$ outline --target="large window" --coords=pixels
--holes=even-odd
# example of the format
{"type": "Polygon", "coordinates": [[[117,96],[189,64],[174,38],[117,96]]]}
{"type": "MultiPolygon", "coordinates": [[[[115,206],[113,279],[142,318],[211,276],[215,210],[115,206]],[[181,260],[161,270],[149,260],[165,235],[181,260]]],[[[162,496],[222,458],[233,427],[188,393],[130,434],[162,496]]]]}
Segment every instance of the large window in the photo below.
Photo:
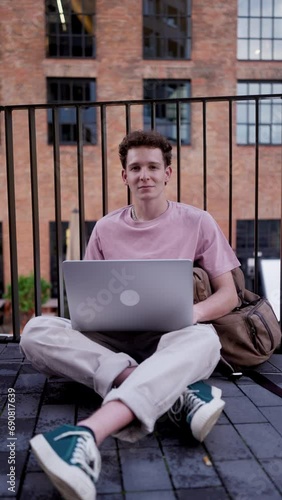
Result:
{"type": "MultiPolygon", "coordinates": [[[[47,82],[48,104],[60,103],[71,102],[69,103],[82,102],[95,102],[95,81],[90,79],[76,79],[54,78],[48,78],[47,82]]],[[[59,107],[59,139],[61,144],[75,144],[77,137],[77,119],[75,107],[59,107]]],[[[85,144],[96,144],[96,107],[83,106],[82,111],[83,135],[83,140],[85,144]]],[[[53,132],[52,109],[48,109],[48,142],[53,143],[53,132]]]]}
{"type": "MultiPolygon", "coordinates": [[[[282,102],[281,98],[271,98],[269,99],[263,99],[259,100],[259,144],[278,145],[282,144],[282,102]]],[[[243,100],[237,102],[237,144],[255,144],[256,124],[256,106],[254,100],[243,100]]],[[[249,81],[247,82],[239,82],[237,86],[237,94],[241,95],[278,94],[282,94],[282,82],[266,82],[249,81]]]]}
{"type": "Polygon", "coordinates": [[[238,0],[237,52],[238,59],[245,60],[282,60],[282,0],[238,0]]]}
{"type": "MultiPolygon", "coordinates": [[[[177,99],[190,97],[190,81],[170,80],[144,80],[144,99],[152,100],[157,99],[177,99]]],[[[173,143],[177,140],[177,103],[163,102],[155,105],[155,127],[160,133],[166,137],[173,143]]],[[[182,144],[190,144],[190,103],[181,103],[180,108],[180,136],[182,144]]],[[[150,103],[144,105],[144,128],[148,129],[151,128],[151,114],[152,108],[150,103]]]]}
{"type": "Polygon", "coordinates": [[[95,38],[94,33],[95,11],[95,0],[45,0],[46,16],[47,56],[54,57],[95,57],[95,38]]]}
{"type": "Polygon", "coordinates": [[[143,49],[144,59],[189,59],[191,51],[191,0],[143,0],[143,49]]]}

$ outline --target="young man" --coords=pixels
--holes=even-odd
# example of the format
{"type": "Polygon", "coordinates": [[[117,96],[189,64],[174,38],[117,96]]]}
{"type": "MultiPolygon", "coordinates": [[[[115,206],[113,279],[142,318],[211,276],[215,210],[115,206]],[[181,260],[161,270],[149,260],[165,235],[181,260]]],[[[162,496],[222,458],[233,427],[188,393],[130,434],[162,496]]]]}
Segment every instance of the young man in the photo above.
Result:
{"type": "Polygon", "coordinates": [[[86,250],[85,259],[191,259],[197,262],[208,272],[214,292],[212,296],[193,307],[194,325],[180,330],[166,333],[133,333],[136,342],[132,343],[132,333],[93,332],[86,335],[71,329],[70,321],[62,318],[41,317],[33,318],[26,326],[22,335],[21,346],[26,356],[37,369],[45,373],[64,375],[92,388],[104,398],[101,408],[76,426],[64,426],[47,433],[35,436],[31,441],[31,445],[42,467],[65,498],[89,500],[96,497],[95,485],[100,471],[99,445],[110,435],[132,442],[153,431],[156,420],[166,412],[175,423],[181,422],[199,441],[203,441],[219,417],[224,406],[220,390],[201,381],[211,375],[220,358],[220,343],[212,325],[202,324],[230,312],[237,305],[237,296],[230,271],[240,264],[223,234],[212,217],[206,212],[191,206],[166,200],[165,188],[171,177],[171,144],[157,132],[135,131],[124,138],[119,148],[123,181],[132,193],[133,205],[124,207],[105,216],[95,226],[86,250]]]}

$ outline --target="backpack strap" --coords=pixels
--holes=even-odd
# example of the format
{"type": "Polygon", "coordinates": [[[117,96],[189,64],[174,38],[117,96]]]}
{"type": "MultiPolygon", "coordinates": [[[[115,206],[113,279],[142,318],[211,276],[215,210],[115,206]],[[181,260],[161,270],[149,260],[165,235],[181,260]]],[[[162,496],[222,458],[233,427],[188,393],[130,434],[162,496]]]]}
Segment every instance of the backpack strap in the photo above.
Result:
{"type": "Polygon", "coordinates": [[[253,369],[246,369],[243,371],[243,375],[250,377],[252,380],[272,393],[282,398],[282,388],[267,378],[266,376],[259,372],[253,369]]]}
{"type": "Polygon", "coordinates": [[[246,376],[250,378],[256,383],[270,392],[282,398],[282,388],[270,380],[263,374],[251,368],[244,368],[240,367],[238,369],[232,365],[221,356],[217,369],[222,375],[227,377],[230,380],[234,382],[239,379],[243,376],[246,376]]]}

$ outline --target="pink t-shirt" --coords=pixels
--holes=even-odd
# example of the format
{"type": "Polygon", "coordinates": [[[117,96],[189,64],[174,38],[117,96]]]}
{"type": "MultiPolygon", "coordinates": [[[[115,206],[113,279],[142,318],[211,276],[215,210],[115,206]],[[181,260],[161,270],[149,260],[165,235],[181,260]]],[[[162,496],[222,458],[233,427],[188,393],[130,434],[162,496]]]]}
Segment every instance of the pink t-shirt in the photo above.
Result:
{"type": "Polygon", "coordinates": [[[167,210],[157,218],[149,221],[134,221],[131,217],[131,205],[121,208],[106,215],[97,222],[91,235],[84,258],[88,260],[160,259],[190,259],[197,263],[208,272],[211,279],[240,266],[239,262],[228,242],[218,225],[211,215],[207,212],[192,206],[181,203],[170,201],[167,210]]]}

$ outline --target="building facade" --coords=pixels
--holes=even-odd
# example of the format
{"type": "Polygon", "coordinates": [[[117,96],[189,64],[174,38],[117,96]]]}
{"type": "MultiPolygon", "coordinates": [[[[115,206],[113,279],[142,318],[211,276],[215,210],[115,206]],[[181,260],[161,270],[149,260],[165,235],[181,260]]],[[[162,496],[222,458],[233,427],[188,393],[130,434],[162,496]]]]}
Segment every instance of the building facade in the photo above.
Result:
{"type": "MultiPolygon", "coordinates": [[[[75,109],[67,108],[67,103],[82,102],[248,95],[282,93],[282,0],[219,0],[212,2],[205,0],[55,0],[24,1],[20,4],[6,0],[0,0],[0,102],[1,106],[66,102],[66,108],[59,111],[62,221],[65,232],[73,209],[78,207],[76,129],[75,109]]],[[[233,180],[232,245],[242,260],[252,257],[255,181],[255,102],[243,100],[232,105],[232,150],[233,180]]],[[[267,99],[259,107],[259,199],[260,249],[266,257],[279,257],[279,236],[281,212],[281,162],[282,116],[281,99],[267,99]]],[[[207,208],[228,235],[229,133],[229,109],[227,101],[207,102],[206,113],[207,208]]],[[[40,222],[40,250],[41,270],[44,277],[53,281],[52,253],[54,245],[54,223],[55,219],[52,110],[36,109],[36,133],[40,222]]],[[[25,274],[33,269],[29,134],[27,112],[19,109],[13,112],[13,128],[17,234],[19,274],[25,274]]],[[[203,116],[201,102],[181,105],[181,201],[203,208],[203,116]]],[[[85,215],[89,230],[102,215],[101,190],[102,178],[101,161],[101,122],[99,109],[86,106],[82,113],[84,145],[83,150],[85,189],[85,215]]],[[[109,211],[127,204],[126,193],[122,184],[117,149],[126,131],[126,117],[123,107],[109,106],[106,114],[109,211]]],[[[5,123],[1,112],[0,145],[0,254],[2,289],[10,280],[9,245],[5,159],[5,123]]],[[[176,113],[174,105],[160,104],[156,107],[156,127],[174,142],[176,138],[176,113]]],[[[150,110],[148,106],[132,105],[131,110],[131,129],[150,127],[150,110]]],[[[176,175],[168,188],[168,197],[176,200],[176,175]]]]}

